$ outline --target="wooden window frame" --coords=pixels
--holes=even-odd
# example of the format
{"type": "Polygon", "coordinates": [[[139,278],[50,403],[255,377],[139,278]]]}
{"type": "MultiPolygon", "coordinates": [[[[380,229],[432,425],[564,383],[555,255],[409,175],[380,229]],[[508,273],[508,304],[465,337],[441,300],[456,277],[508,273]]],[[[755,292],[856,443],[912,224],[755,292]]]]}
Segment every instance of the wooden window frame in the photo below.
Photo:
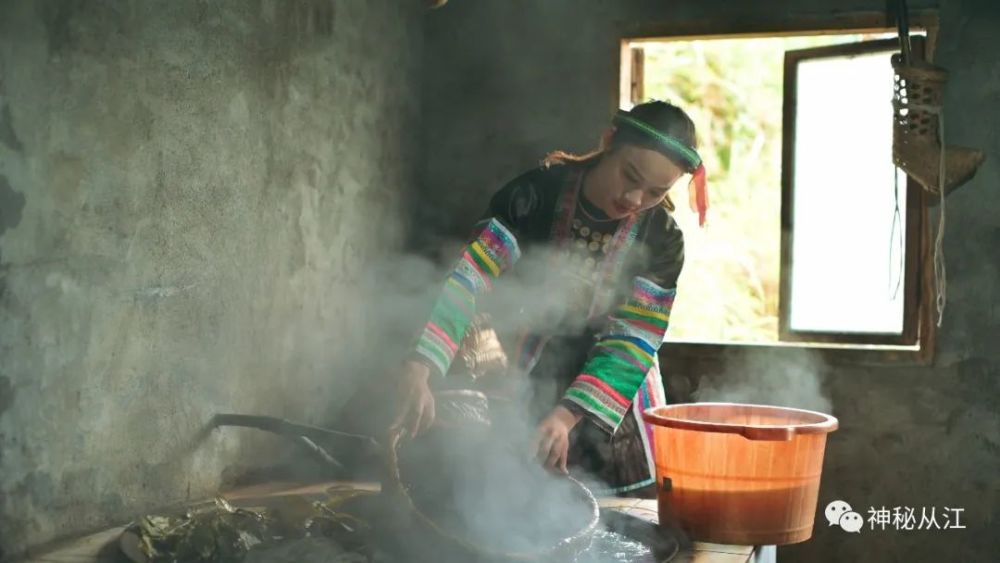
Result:
{"type": "MultiPolygon", "coordinates": [[[[864,337],[869,344],[844,344],[833,338],[797,338],[793,335],[778,334],[783,341],[775,343],[713,343],[665,342],[660,353],[673,362],[719,357],[734,349],[803,348],[815,350],[830,364],[893,365],[928,365],[933,362],[936,334],[932,313],[934,309],[928,210],[930,202],[926,192],[908,179],[907,223],[918,223],[905,233],[907,250],[918,249],[918,252],[906,252],[906,278],[910,299],[904,306],[904,335],[881,338],[864,337]]],[[[892,16],[884,12],[854,12],[837,14],[808,16],[765,15],[723,22],[716,19],[699,19],[670,22],[645,21],[624,23],[619,26],[619,82],[611,93],[612,111],[617,109],[623,99],[641,98],[642,87],[636,83],[642,78],[641,63],[637,70],[630,52],[633,45],[644,42],[697,40],[702,39],[740,39],[807,35],[891,33],[897,31],[892,16]]],[[[911,33],[922,31],[926,33],[924,48],[926,60],[933,61],[939,28],[938,9],[912,10],[909,17],[911,33]]],[[[789,209],[782,205],[782,274],[785,270],[786,244],[784,226],[789,209]]],[[[783,143],[782,172],[782,199],[785,200],[786,157],[787,143],[783,143]]],[[[786,299],[779,299],[780,324],[785,325],[786,299]]],[[[780,276],[781,298],[786,295],[786,275],[780,276]]],[[[784,120],[783,139],[787,137],[788,120],[784,120]]]]}
{"type": "MultiPolygon", "coordinates": [[[[814,343],[837,343],[849,345],[881,345],[910,346],[919,345],[918,316],[920,305],[917,279],[919,260],[917,253],[923,228],[921,213],[920,184],[907,176],[906,205],[905,243],[903,329],[901,333],[846,333],[811,331],[799,331],[791,329],[791,312],[792,252],[794,241],[794,185],[798,64],[803,61],[898,50],[898,39],[883,39],[786,51],[784,63],[781,200],[781,260],[779,280],[779,341],[789,343],[801,342],[814,343]]],[[[913,51],[924,57],[925,42],[922,37],[914,37],[913,51]]]]}

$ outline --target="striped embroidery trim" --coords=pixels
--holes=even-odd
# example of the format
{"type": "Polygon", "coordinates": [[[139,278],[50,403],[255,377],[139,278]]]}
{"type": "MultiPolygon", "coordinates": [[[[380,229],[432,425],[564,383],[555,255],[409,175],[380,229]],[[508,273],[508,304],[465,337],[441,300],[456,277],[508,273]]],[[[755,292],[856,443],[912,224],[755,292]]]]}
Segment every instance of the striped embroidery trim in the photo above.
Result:
{"type": "Polygon", "coordinates": [[[467,250],[455,269],[454,275],[461,277],[467,286],[471,285],[473,293],[480,293],[488,291],[492,288],[492,283],[490,279],[483,270],[481,270],[467,250]]]}
{"type": "Polygon", "coordinates": [[[620,397],[634,397],[636,392],[649,368],[649,363],[639,367],[634,365],[637,361],[630,362],[610,354],[606,350],[600,352],[589,362],[585,365],[582,373],[595,376],[617,392],[620,397]]]}
{"type": "Polygon", "coordinates": [[[504,270],[517,260],[519,256],[518,248],[511,238],[509,239],[499,232],[488,227],[482,233],[480,237],[485,248],[504,270]]]}
{"type": "Polygon", "coordinates": [[[662,389],[662,385],[658,380],[659,376],[659,365],[655,365],[648,373],[640,390],[641,401],[642,408],[635,412],[637,422],[645,440],[645,449],[647,453],[649,468],[651,474],[655,474],[655,459],[656,447],[653,426],[642,419],[642,413],[652,408],[666,403],[662,398],[658,398],[657,388],[662,389]]]}
{"type": "Polygon", "coordinates": [[[669,310],[672,306],[676,295],[676,288],[664,289],[647,279],[642,277],[635,277],[633,285],[633,289],[630,301],[636,306],[645,307],[655,310],[661,310],[665,309],[669,310]]]}
{"type": "Polygon", "coordinates": [[[606,336],[615,336],[622,335],[635,336],[649,340],[663,332],[663,325],[659,325],[642,320],[634,319],[629,319],[627,322],[619,319],[614,319],[608,326],[604,334],[606,336]]]}
{"type": "Polygon", "coordinates": [[[454,356],[447,353],[446,349],[443,347],[425,332],[417,344],[416,351],[430,361],[442,374],[446,371],[454,356]]]}
{"type": "Polygon", "coordinates": [[[458,346],[438,325],[433,322],[428,322],[426,326],[427,331],[431,334],[428,335],[436,342],[439,342],[453,354],[458,351],[458,346]]]}
{"type": "Polygon", "coordinates": [[[611,430],[616,429],[623,419],[626,409],[615,403],[606,397],[595,393],[584,385],[573,385],[566,393],[564,398],[579,405],[594,415],[611,430]]]}
{"type": "Polygon", "coordinates": [[[634,295],[645,298],[651,301],[658,302],[673,301],[676,293],[676,289],[667,289],[663,288],[647,278],[640,276],[635,276],[633,284],[633,289],[634,295]]]}
{"type": "Polygon", "coordinates": [[[637,308],[657,312],[668,312],[672,309],[673,301],[672,299],[665,302],[659,302],[647,301],[640,299],[634,295],[628,300],[627,304],[637,308]]]}
{"type": "MultiPolygon", "coordinates": [[[[657,342],[661,340],[661,336],[662,330],[643,330],[626,323],[617,322],[607,328],[605,333],[600,335],[600,340],[609,339],[626,339],[634,342],[639,341],[645,344],[646,348],[654,348],[657,342]]],[[[657,351],[653,349],[649,352],[653,354],[657,351]]]]}
{"type": "Polygon", "coordinates": [[[477,239],[471,243],[463,255],[457,269],[474,284],[477,292],[490,290],[492,286],[492,279],[496,278],[520,258],[520,250],[513,235],[497,219],[491,219],[477,239]]]}
{"type": "Polygon", "coordinates": [[[471,298],[474,298],[473,294],[477,292],[477,287],[474,281],[456,269],[447,279],[446,283],[451,284],[455,290],[461,291],[466,294],[471,298]]]}
{"type": "Polygon", "coordinates": [[[632,305],[641,308],[657,311],[668,311],[672,308],[674,300],[672,296],[667,299],[658,300],[648,299],[648,296],[644,295],[639,295],[637,290],[635,290],[630,301],[632,305]]]}
{"type": "Polygon", "coordinates": [[[659,321],[664,324],[668,323],[670,318],[669,313],[659,312],[633,305],[625,305],[620,308],[621,311],[642,317],[648,319],[652,322],[659,321]]]}
{"type": "Polygon", "coordinates": [[[426,323],[416,346],[416,350],[434,364],[442,374],[446,374],[476,310],[476,295],[493,289],[493,280],[520,258],[520,251],[513,234],[496,219],[491,219],[480,233],[476,240],[470,243],[445,283],[440,296],[432,311],[430,320],[426,323]]]}
{"type": "Polygon", "coordinates": [[[494,278],[500,275],[501,269],[500,265],[488,251],[481,242],[477,240],[470,245],[466,255],[471,257],[471,263],[479,269],[481,273],[488,274],[494,278]]]}
{"type": "Polygon", "coordinates": [[[626,351],[613,348],[608,348],[607,353],[616,359],[627,363],[631,366],[638,370],[648,369],[644,363],[628,352],[626,351]]]}
{"type": "Polygon", "coordinates": [[[655,448],[654,434],[651,425],[645,422],[640,415],[651,407],[650,392],[649,387],[650,383],[648,377],[641,386],[636,401],[638,408],[635,414],[640,431],[645,443],[644,448],[646,451],[655,448]]]}
{"type": "Polygon", "coordinates": [[[592,388],[598,391],[598,395],[602,395],[613,401],[624,409],[632,402],[598,377],[586,373],[578,376],[571,386],[588,388],[592,388]]]}
{"type": "Polygon", "coordinates": [[[636,349],[640,352],[651,357],[656,352],[656,348],[650,344],[648,340],[643,339],[632,336],[617,335],[617,336],[607,338],[606,341],[610,343],[613,342],[620,342],[628,346],[629,350],[636,349]]]}
{"type": "Polygon", "coordinates": [[[602,348],[611,348],[621,350],[628,353],[637,360],[644,366],[648,368],[653,360],[653,354],[648,352],[631,342],[615,339],[607,339],[596,345],[602,348]]]}
{"type": "Polygon", "coordinates": [[[642,277],[636,277],[633,289],[633,297],[639,300],[652,303],[659,303],[672,302],[674,297],[675,291],[664,290],[642,277]]]}
{"type": "Polygon", "coordinates": [[[504,257],[503,263],[504,269],[513,265],[521,256],[521,252],[515,236],[496,218],[491,218],[480,236],[485,242],[487,247],[494,249],[498,254],[504,257]]]}

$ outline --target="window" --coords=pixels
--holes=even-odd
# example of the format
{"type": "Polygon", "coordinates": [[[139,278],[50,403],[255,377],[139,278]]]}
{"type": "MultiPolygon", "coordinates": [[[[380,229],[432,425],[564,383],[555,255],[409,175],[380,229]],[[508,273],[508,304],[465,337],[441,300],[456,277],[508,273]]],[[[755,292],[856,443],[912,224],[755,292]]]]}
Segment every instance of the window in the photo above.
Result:
{"type": "MultiPolygon", "coordinates": [[[[685,233],[687,256],[668,338],[669,342],[819,345],[831,347],[918,349],[924,202],[920,188],[894,167],[891,158],[893,73],[889,58],[899,47],[893,30],[861,31],[742,37],[643,39],[623,41],[619,106],[626,109],[647,99],[665,99],[683,105],[698,126],[700,151],[708,171],[711,207],[708,226],[700,230],[695,215],[687,209],[684,181],[675,186],[676,216],[685,233]]],[[[915,38],[914,51],[923,53],[923,37],[915,38]]]]}

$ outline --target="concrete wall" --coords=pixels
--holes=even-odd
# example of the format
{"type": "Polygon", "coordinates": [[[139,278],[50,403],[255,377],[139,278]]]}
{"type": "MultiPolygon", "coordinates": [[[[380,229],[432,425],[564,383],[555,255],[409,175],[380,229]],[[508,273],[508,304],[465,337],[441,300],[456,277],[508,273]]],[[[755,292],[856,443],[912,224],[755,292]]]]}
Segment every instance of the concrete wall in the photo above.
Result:
{"type": "Polygon", "coordinates": [[[318,423],[328,420],[362,373],[341,368],[360,365],[369,341],[359,280],[366,265],[401,245],[406,197],[415,181],[423,11],[419,1],[235,0],[220,2],[0,1],[0,548],[9,557],[27,545],[120,521],[134,511],[211,493],[222,476],[277,453],[276,439],[234,429],[204,435],[201,430],[215,412],[267,413],[318,423]]]}
{"type": "MultiPolygon", "coordinates": [[[[820,502],[844,499],[867,514],[868,507],[914,507],[962,507],[964,530],[844,533],[819,519],[813,539],[807,544],[779,549],[780,561],[992,561],[1000,553],[997,474],[1000,469],[1000,261],[1000,58],[1000,5],[990,0],[940,0],[941,26],[937,60],[951,71],[946,104],[948,142],[984,148],[989,158],[974,180],[949,198],[945,247],[949,277],[949,301],[933,367],[826,366],[822,371],[842,429],[830,436],[820,502]]],[[[719,0],[695,2],[568,0],[537,2],[502,0],[453,1],[427,18],[424,106],[425,142],[429,148],[422,179],[427,198],[421,216],[437,222],[440,234],[457,235],[470,226],[492,190],[554,148],[581,151],[593,147],[612,110],[617,83],[618,40],[646,24],[695,25],[709,21],[724,26],[749,19],[815,16],[885,9],[882,1],[734,2],[719,0]]],[[[748,347],[733,352],[730,365],[794,358],[794,353],[748,347]]],[[[911,8],[934,7],[936,2],[910,2],[911,8]]],[[[694,365],[686,375],[697,379],[703,369],[694,365]]]]}

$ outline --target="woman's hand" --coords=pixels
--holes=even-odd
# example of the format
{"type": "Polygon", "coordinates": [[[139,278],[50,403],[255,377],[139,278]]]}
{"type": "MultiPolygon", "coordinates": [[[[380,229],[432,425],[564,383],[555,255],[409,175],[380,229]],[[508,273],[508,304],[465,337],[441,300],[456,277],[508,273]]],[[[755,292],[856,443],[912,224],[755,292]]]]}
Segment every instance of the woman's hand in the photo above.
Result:
{"type": "Polygon", "coordinates": [[[572,428],[580,421],[580,416],[575,414],[565,407],[560,405],[554,408],[546,418],[542,420],[538,427],[535,444],[536,457],[546,468],[568,474],[567,463],[569,444],[569,435],[572,428]]]}
{"type": "Polygon", "coordinates": [[[429,367],[419,362],[410,360],[404,363],[400,380],[397,398],[397,415],[391,427],[392,431],[402,427],[409,434],[411,438],[430,427],[435,417],[435,402],[428,383],[430,372],[429,367]]]}

